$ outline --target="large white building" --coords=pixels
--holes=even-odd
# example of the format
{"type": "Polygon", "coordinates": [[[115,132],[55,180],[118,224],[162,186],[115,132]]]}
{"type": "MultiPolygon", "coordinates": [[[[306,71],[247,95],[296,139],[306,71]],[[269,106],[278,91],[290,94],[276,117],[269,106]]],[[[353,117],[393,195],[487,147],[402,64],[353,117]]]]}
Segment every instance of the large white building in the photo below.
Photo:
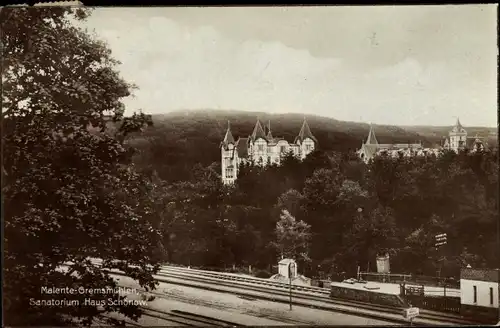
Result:
{"type": "Polygon", "coordinates": [[[284,155],[291,152],[300,159],[304,159],[309,154],[317,147],[317,139],[313,136],[305,118],[301,129],[293,143],[290,143],[283,138],[276,138],[272,135],[269,122],[266,133],[258,119],[251,135],[246,138],[239,138],[235,141],[228,121],[228,127],[224,139],[220,144],[221,152],[221,159],[222,179],[224,184],[233,184],[237,177],[239,165],[244,162],[250,162],[256,165],[265,166],[272,164],[279,164],[284,155]]]}
{"type": "Polygon", "coordinates": [[[481,269],[465,268],[461,270],[460,281],[461,313],[464,315],[490,317],[493,319],[497,318],[499,303],[499,275],[500,273],[498,269],[481,269]]]}
{"type": "Polygon", "coordinates": [[[424,156],[433,154],[438,155],[441,149],[448,149],[457,152],[466,148],[475,151],[486,148],[486,143],[482,141],[484,139],[477,136],[473,137],[468,137],[466,131],[461,124],[458,117],[456,123],[452,128],[447,138],[445,138],[443,145],[435,148],[424,148],[421,143],[405,144],[379,144],[374,132],[373,126],[370,126],[369,134],[366,142],[362,143],[361,147],[357,152],[360,158],[367,163],[371,159],[378,155],[385,154],[395,157],[401,154],[404,156],[424,156]]]}

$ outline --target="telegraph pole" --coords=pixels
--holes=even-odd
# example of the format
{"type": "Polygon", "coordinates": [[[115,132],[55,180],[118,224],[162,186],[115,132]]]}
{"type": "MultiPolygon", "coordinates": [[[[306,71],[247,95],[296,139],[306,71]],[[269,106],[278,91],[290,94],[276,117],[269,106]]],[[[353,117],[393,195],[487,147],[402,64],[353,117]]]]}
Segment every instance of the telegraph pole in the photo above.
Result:
{"type": "Polygon", "coordinates": [[[295,264],[292,262],[290,262],[288,266],[289,282],[289,310],[292,311],[292,279],[295,267],[295,264]]]}

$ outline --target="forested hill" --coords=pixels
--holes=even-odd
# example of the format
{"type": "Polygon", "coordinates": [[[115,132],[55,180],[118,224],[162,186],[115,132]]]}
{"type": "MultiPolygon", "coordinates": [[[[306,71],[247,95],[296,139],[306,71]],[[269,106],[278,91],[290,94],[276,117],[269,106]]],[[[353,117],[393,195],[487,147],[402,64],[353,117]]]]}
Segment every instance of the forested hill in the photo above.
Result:
{"type": "MultiPolygon", "coordinates": [[[[252,112],[221,110],[192,110],[172,112],[167,114],[153,115],[153,126],[131,140],[141,151],[140,161],[146,161],[148,166],[155,167],[161,166],[164,173],[162,177],[170,180],[173,176],[175,180],[180,179],[198,163],[205,167],[215,162],[220,162],[220,152],[219,147],[227,128],[229,120],[234,138],[245,137],[251,134],[258,117],[265,126],[271,120],[271,129],[274,137],[283,137],[291,143],[299,132],[304,118],[303,114],[271,114],[259,112],[252,112]]],[[[354,122],[349,122],[311,115],[305,115],[312,132],[318,140],[320,149],[326,151],[337,151],[344,152],[359,149],[362,141],[367,138],[370,124],[354,122]]],[[[440,144],[451,127],[401,127],[382,125],[373,125],[379,143],[405,143],[422,141],[427,148],[440,144]]],[[[494,129],[484,128],[474,128],[469,134],[487,135],[494,129]]]]}

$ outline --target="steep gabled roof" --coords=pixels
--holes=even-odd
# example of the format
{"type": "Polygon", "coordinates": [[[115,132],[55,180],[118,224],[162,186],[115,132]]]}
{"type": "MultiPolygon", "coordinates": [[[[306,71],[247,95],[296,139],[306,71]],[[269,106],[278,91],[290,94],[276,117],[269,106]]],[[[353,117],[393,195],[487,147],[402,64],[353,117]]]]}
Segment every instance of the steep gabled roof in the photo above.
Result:
{"type": "Polygon", "coordinates": [[[471,137],[466,139],[466,143],[465,147],[471,149],[472,149],[475,147],[486,147],[486,142],[480,137],[476,135],[475,137],[471,137]]]}
{"type": "Polygon", "coordinates": [[[260,120],[257,120],[256,124],[252,133],[251,138],[254,140],[261,138],[266,139],[266,136],[264,131],[260,122],[260,120]]]}
{"type": "Polygon", "coordinates": [[[300,131],[298,135],[295,139],[294,143],[298,141],[302,142],[304,139],[309,138],[316,142],[317,142],[317,140],[313,135],[305,118],[300,131]]]}
{"type": "Polygon", "coordinates": [[[366,143],[367,144],[377,145],[378,143],[378,142],[375,135],[374,130],[372,125],[370,123],[370,128],[368,137],[366,143]]]}

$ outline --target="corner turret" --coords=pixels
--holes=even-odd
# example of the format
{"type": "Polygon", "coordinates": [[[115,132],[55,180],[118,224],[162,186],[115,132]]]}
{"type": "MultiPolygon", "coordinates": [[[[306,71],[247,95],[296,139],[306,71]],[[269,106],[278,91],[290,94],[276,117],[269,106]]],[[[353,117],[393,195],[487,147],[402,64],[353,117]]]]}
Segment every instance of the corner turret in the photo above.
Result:
{"type": "Polygon", "coordinates": [[[221,151],[221,173],[222,179],[225,184],[231,184],[235,181],[237,174],[237,163],[238,165],[237,154],[235,144],[236,144],[230,128],[230,123],[228,120],[228,127],[225,135],[223,140],[220,145],[221,151]]]}

